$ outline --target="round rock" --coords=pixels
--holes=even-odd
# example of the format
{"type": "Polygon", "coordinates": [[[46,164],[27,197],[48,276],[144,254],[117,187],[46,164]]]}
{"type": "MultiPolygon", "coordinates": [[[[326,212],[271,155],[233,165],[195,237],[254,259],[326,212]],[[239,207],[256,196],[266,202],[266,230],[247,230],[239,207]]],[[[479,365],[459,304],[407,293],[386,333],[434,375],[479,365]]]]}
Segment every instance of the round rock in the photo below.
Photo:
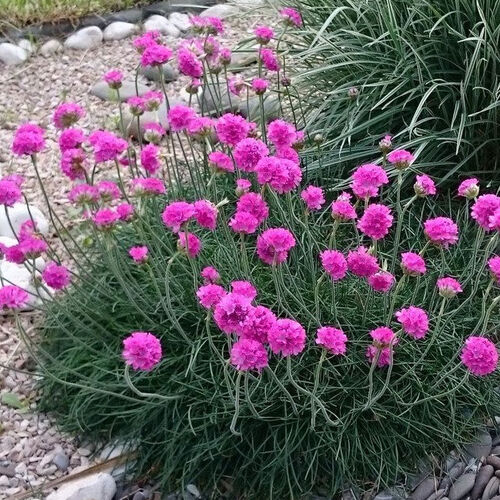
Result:
{"type": "Polygon", "coordinates": [[[40,50],[40,54],[44,56],[44,57],[48,57],[52,55],[63,51],[63,46],[59,40],[55,39],[51,39],[46,42],[41,46],[40,50]]]}
{"type": "Polygon", "coordinates": [[[64,43],[64,46],[69,49],[80,50],[87,50],[97,48],[101,43],[103,39],[103,33],[99,27],[95,26],[88,26],[90,27],[83,28],[79,30],[69,37],[67,39],[64,43]]]}
{"type": "Polygon", "coordinates": [[[436,492],[438,485],[438,480],[434,477],[428,477],[420,483],[410,496],[408,500],[426,500],[430,496],[436,492]]]}
{"type": "MultiPolygon", "coordinates": [[[[139,73],[147,79],[151,81],[160,82],[160,73],[157,67],[148,66],[143,68],[142,64],[139,69],[139,73]]],[[[170,64],[166,63],[161,66],[164,80],[167,83],[177,80],[178,73],[170,64]]]]}
{"type": "Polygon", "coordinates": [[[191,27],[191,23],[188,15],[183,13],[177,12],[173,12],[173,13],[169,15],[168,20],[178,28],[179,30],[183,31],[187,31],[191,27]]]}
{"type": "Polygon", "coordinates": [[[0,43],[0,61],[1,61],[8,66],[20,64],[24,62],[28,59],[29,53],[23,48],[17,45],[10,43],[0,43]]]}
{"type": "Polygon", "coordinates": [[[69,460],[68,456],[64,453],[56,453],[53,458],[52,461],[56,467],[60,470],[64,472],[68,469],[70,461],[69,460]]]}
{"type": "Polygon", "coordinates": [[[145,21],[144,26],[145,31],[159,31],[161,34],[173,37],[179,37],[181,31],[171,22],[167,18],[160,15],[152,15],[145,21]]]}
{"type": "Polygon", "coordinates": [[[212,6],[205,10],[200,14],[200,17],[217,17],[223,19],[233,15],[236,15],[239,11],[238,7],[233,5],[225,4],[218,4],[213,6],[212,6]]]}
{"type": "Polygon", "coordinates": [[[22,39],[18,41],[17,45],[22,48],[30,54],[35,52],[36,51],[36,47],[35,46],[30,40],[26,39],[22,39]]]}
{"type": "Polygon", "coordinates": [[[469,455],[478,459],[485,456],[488,456],[490,453],[492,445],[492,439],[490,434],[486,431],[478,434],[473,442],[465,446],[465,450],[469,455]]]}
{"type": "MultiPolygon", "coordinates": [[[[122,102],[127,100],[131,97],[139,95],[140,96],[151,90],[148,86],[139,83],[136,90],[135,82],[128,82],[124,81],[121,88],[119,90],[119,97],[122,102]]],[[[108,84],[104,81],[99,81],[91,88],[90,93],[95,96],[105,101],[118,101],[118,94],[115,90],[110,88],[108,84]]]]}
{"type": "Polygon", "coordinates": [[[121,40],[129,37],[137,33],[139,29],[136,25],[131,23],[118,21],[112,23],[106,27],[103,33],[103,37],[105,41],[117,40],[121,40]]]}
{"type": "Polygon", "coordinates": [[[450,489],[448,496],[449,500],[459,500],[467,495],[471,491],[474,486],[476,475],[475,473],[466,473],[459,477],[453,484],[450,489]]]}

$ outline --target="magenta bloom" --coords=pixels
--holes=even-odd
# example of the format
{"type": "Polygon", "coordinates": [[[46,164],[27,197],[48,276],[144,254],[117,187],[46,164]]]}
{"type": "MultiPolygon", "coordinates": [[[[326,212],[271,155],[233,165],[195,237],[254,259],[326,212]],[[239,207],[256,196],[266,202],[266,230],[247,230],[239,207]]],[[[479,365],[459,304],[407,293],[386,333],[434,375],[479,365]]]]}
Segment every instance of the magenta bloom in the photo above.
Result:
{"type": "Polygon", "coordinates": [[[313,185],[309,186],[301,192],[301,197],[306,205],[308,210],[320,210],[323,205],[324,205],[325,201],[324,193],[322,189],[313,185]]]}
{"type": "Polygon", "coordinates": [[[256,94],[256,95],[260,95],[264,94],[267,90],[269,86],[269,82],[266,80],[262,78],[254,78],[252,81],[252,88],[256,94]]]}
{"type": "Polygon", "coordinates": [[[330,277],[334,280],[339,280],[344,278],[347,272],[347,262],[344,256],[340,251],[332,250],[325,250],[320,253],[320,257],[321,261],[323,267],[330,277]]]}
{"type": "Polygon", "coordinates": [[[214,120],[208,117],[202,116],[196,116],[190,120],[187,126],[187,133],[192,137],[196,139],[200,140],[206,137],[210,137],[213,133],[215,124],[214,120]]]}
{"type": "Polygon", "coordinates": [[[50,262],[45,268],[42,273],[42,277],[46,284],[56,290],[62,289],[68,286],[71,280],[71,276],[68,270],[65,266],[50,262]]]}
{"type": "Polygon", "coordinates": [[[259,372],[264,368],[268,366],[268,355],[264,346],[259,342],[255,340],[247,338],[242,338],[234,343],[231,349],[230,356],[231,364],[241,371],[257,370],[259,372]]]}
{"type": "Polygon", "coordinates": [[[388,161],[393,164],[395,168],[400,170],[406,168],[414,161],[414,157],[409,151],[405,150],[396,149],[388,154],[387,157],[388,161]]]}
{"type": "Polygon", "coordinates": [[[332,212],[332,216],[335,220],[344,221],[353,220],[357,218],[356,212],[353,206],[349,201],[351,197],[348,193],[342,193],[337,199],[337,200],[332,203],[331,208],[332,212]]]}
{"type": "Polygon", "coordinates": [[[120,70],[112,69],[114,70],[110,70],[103,75],[103,80],[108,84],[110,88],[117,89],[121,87],[123,79],[123,74],[120,70]]]}
{"type": "Polygon", "coordinates": [[[158,109],[160,105],[163,101],[163,93],[156,91],[148,91],[142,96],[144,101],[145,106],[145,110],[150,112],[158,109]]]}
{"type": "Polygon", "coordinates": [[[234,215],[230,220],[228,224],[231,229],[235,232],[243,234],[253,234],[256,230],[259,224],[258,219],[253,215],[248,212],[241,210],[237,210],[234,215]]]}
{"type": "Polygon", "coordinates": [[[219,272],[213,267],[211,266],[207,266],[202,269],[202,270],[200,274],[204,280],[205,284],[216,283],[220,282],[220,276],[219,272]]]}
{"type": "Polygon", "coordinates": [[[224,27],[223,22],[220,18],[207,16],[208,17],[195,16],[191,16],[190,21],[193,26],[196,32],[215,35],[220,34],[224,32],[224,27]]]}
{"type": "Polygon", "coordinates": [[[252,301],[257,295],[257,291],[253,285],[250,282],[242,280],[240,281],[235,281],[231,282],[231,289],[232,293],[240,294],[246,297],[252,301]]]}
{"type": "Polygon", "coordinates": [[[490,219],[494,214],[496,210],[500,208],[500,197],[493,194],[486,194],[478,197],[471,209],[471,217],[487,232],[493,230],[490,219]]]}
{"type": "Polygon", "coordinates": [[[118,221],[119,221],[119,217],[118,213],[114,210],[110,208],[104,208],[97,211],[93,217],[93,221],[98,228],[104,230],[113,228],[118,221]]]}
{"type": "Polygon", "coordinates": [[[62,131],[60,135],[58,140],[59,146],[61,151],[66,151],[64,150],[79,148],[85,140],[85,135],[82,129],[76,128],[67,128],[62,131]]]}
{"type": "Polygon", "coordinates": [[[291,124],[281,119],[277,119],[269,123],[267,131],[268,135],[268,139],[278,148],[287,147],[291,147],[295,139],[296,135],[296,131],[295,127],[291,124]]]}
{"type": "Polygon", "coordinates": [[[91,186],[86,184],[78,184],[72,188],[68,196],[69,200],[73,203],[80,205],[86,205],[97,202],[99,198],[99,191],[95,186],[91,186]]]}
{"type": "Polygon", "coordinates": [[[140,156],[141,160],[141,164],[148,174],[153,174],[157,172],[160,167],[159,153],[159,149],[153,144],[147,144],[141,151],[140,156]]]}
{"type": "Polygon", "coordinates": [[[178,51],[177,56],[178,66],[180,73],[193,78],[198,78],[202,77],[203,73],[203,65],[196,54],[191,50],[185,47],[181,47],[178,51]]]}
{"type": "Polygon", "coordinates": [[[392,363],[391,359],[392,355],[390,347],[377,348],[374,344],[367,347],[366,354],[367,359],[371,364],[378,354],[377,366],[380,367],[388,366],[392,363]]]}
{"type": "Polygon", "coordinates": [[[86,165],[86,161],[87,159],[84,151],[80,149],[68,149],[62,152],[60,167],[61,165],[61,170],[66,176],[72,180],[79,179],[85,179],[86,165]]]}
{"type": "Polygon", "coordinates": [[[466,339],[464,347],[461,354],[461,361],[469,370],[473,374],[477,376],[484,376],[489,374],[496,370],[498,363],[498,352],[494,343],[485,337],[471,336],[466,339]]]}
{"type": "Polygon", "coordinates": [[[417,195],[423,197],[436,194],[436,187],[434,182],[429,176],[425,175],[416,175],[416,181],[414,185],[414,190],[417,195]]]}
{"type": "Polygon", "coordinates": [[[148,253],[149,251],[147,246],[134,246],[136,247],[131,247],[128,252],[130,257],[134,260],[135,263],[140,264],[147,262],[148,258],[148,253]]]}
{"type": "Polygon", "coordinates": [[[247,172],[251,172],[255,170],[255,167],[260,160],[268,155],[269,150],[265,143],[260,140],[252,138],[246,138],[239,142],[236,146],[233,152],[233,156],[237,166],[243,171],[247,172]]]}
{"type": "Polygon", "coordinates": [[[429,321],[427,313],[422,309],[414,306],[413,305],[396,312],[395,315],[399,323],[401,323],[403,330],[409,335],[415,339],[420,339],[426,336],[429,329],[429,321]]]}
{"type": "Polygon", "coordinates": [[[160,38],[160,33],[157,31],[149,31],[134,39],[133,43],[134,47],[139,51],[137,52],[142,53],[148,46],[156,44],[156,40],[160,38]]]}
{"type": "Polygon", "coordinates": [[[97,163],[114,160],[127,149],[128,145],[127,141],[114,135],[113,133],[105,131],[95,131],[89,137],[89,141],[94,149],[95,160],[97,163]]]}
{"type": "Polygon", "coordinates": [[[191,233],[187,233],[187,244],[186,241],[186,234],[186,232],[179,233],[179,238],[177,243],[177,247],[179,251],[184,252],[189,258],[194,258],[201,252],[202,246],[200,239],[195,235],[191,233]]]}
{"type": "Polygon", "coordinates": [[[300,165],[300,157],[298,153],[294,148],[295,147],[288,146],[284,146],[276,149],[276,157],[284,159],[289,160],[296,164],[296,165],[300,165]]]}
{"type": "Polygon", "coordinates": [[[419,254],[412,252],[406,252],[401,254],[401,266],[404,273],[411,276],[416,276],[425,274],[426,270],[426,266],[425,261],[419,254]]]}
{"type": "Polygon", "coordinates": [[[164,224],[170,229],[174,232],[178,232],[182,229],[180,228],[193,217],[195,212],[194,207],[192,204],[182,201],[177,202],[173,202],[166,206],[162,214],[162,219],[164,224]]]}
{"type": "Polygon", "coordinates": [[[265,68],[270,71],[279,71],[280,65],[278,58],[275,52],[271,49],[262,47],[259,51],[259,56],[262,63],[265,68]]]}
{"type": "Polygon", "coordinates": [[[250,130],[250,123],[240,116],[229,113],[226,113],[217,120],[216,127],[217,136],[222,143],[234,147],[241,141],[246,138],[250,130]]]}
{"type": "Polygon", "coordinates": [[[479,182],[477,178],[470,178],[461,182],[458,188],[458,195],[464,197],[468,199],[473,199],[477,197],[479,193],[479,188],[478,184],[479,182]]]}
{"type": "Polygon", "coordinates": [[[251,187],[251,182],[246,179],[237,179],[236,182],[236,194],[237,196],[241,196],[244,194],[248,193],[251,187]]]}
{"type": "Polygon", "coordinates": [[[237,96],[241,96],[242,91],[245,86],[245,82],[241,76],[233,76],[228,79],[228,86],[230,93],[237,96]]]}
{"type": "Polygon", "coordinates": [[[29,235],[31,236],[26,236],[20,241],[18,246],[25,258],[30,260],[38,258],[43,252],[47,251],[48,247],[47,243],[42,239],[38,237],[29,235]]]}
{"type": "Polygon", "coordinates": [[[170,60],[173,54],[172,50],[162,45],[155,43],[151,43],[146,47],[142,53],[141,58],[141,65],[145,67],[146,66],[159,66],[164,64],[170,60]]]}
{"type": "Polygon", "coordinates": [[[18,127],[15,134],[12,145],[12,149],[13,153],[19,156],[28,155],[32,155],[41,151],[45,147],[44,130],[34,123],[27,123],[18,127]]]}
{"type": "Polygon", "coordinates": [[[459,282],[453,278],[449,277],[444,277],[437,280],[437,285],[440,295],[445,298],[452,298],[463,291],[459,282]]]}
{"type": "Polygon", "coordinates": [[[138,196],[152,196],[165,194],[166,191],[165,186],[162,180],[158,178],[154,177],[150,177],[142,178],[138,178],[132,179],[131,184],[131,190],[133,195],[138,196]]]}
{"type": "Polygon", "coordinates": [[[500,256],[493,256],[495,257],[491,257],[488,261],[488,266],[493,279],[495,279],[497,283],[500,283],[500,256]]]}
{"type": "Polygon", "coordinates": [[[149,371],[161,360],[162,352],[161,344],[158,338],[150,332],[134,332],[122,342],[124,347],[122,355],[127,365],[131,366],[134,370],[149,371]]]}
{"type": "Polygon", "coordinates": [[[437,218],[429,219],[424,222],[424,232],[427,237],[433,244],[443,246],[445,249],[454,244],[458,241],[458,227],[450,218],[442,217],[435,217],[437,218]]]}
{"type": "Polygon", "coordinates": [[[265,344],[268,340],[268,333],[276,321],[276,317],[272,311],[266,307],[260,305],[250,309],[243,324],[241,334],[241,338],[248,338],[265,344]]]}
{"type": "Polygon", "coordinates": [[[366,209],[357,226],[364,234],[375,240],[379,240],[387,235],[392,224],[393,220],[390,210],[387,206],[380,204],[371,204],[366,209]]]}
{"type": "Polygon", "coordinates": [[[257,26],[254,30],[254,34],[258,43],[262,45],[269,43],[274,36],[274,31],[268,26],[257,26]]]}
{"type": "Polygon", "coordinates": [[[395,282],[395,278],[390,272],[386,271],[378,271],[367,278],[369,284],[374,290],[379,292],[386,293],[391,289],[395,282]]]}
{"type": "Polygon", "coordinates": [[[297,355],[305,349],[306,333],[303,327],[296,321],[289,319],[277,319],[268,332],[268,339],[269,345],[273,353],[280,354],[285,357],[293,355],[297,355]]]}
{"type": "Polygon", "coordinates": [[[251,300],[242,295],[234,293],[227,293],[218,303],[215,308],[214,315],[214,319],[218,327],[224,332],[228,334],[234,333],[241,334],[243,331],[243,326],[249,313],[253,307],[251,304],[251,300]]]}
{"type": "Polygon", "coordinates": [[[489,221],[490,219],[490,229],[493,230],[500,231],[500,207],[495,210],[494,214],[490,216],[489,221]]]}
{"type": "Polygon", "coordinates": [[[351,187],[355,195],[360,198],[369,198],[378,196],[380,187],[389,182],[386,172],[382,167],[374,164],[364,164],[357,168],[352,175],[353,180],[351,184],[351,187]]]}
{"type": "Polygon", "coordinates": [[[293,27],[302,27],[302,18],[300,13],[296,9],[289,7],[281,9],[280,13],[285,23],[293,27]]]}
{"type": "Polygon", "coordinates": [[[371,331],[369,334],[372,338],[375,346],[380,347],[387,347],[393,344],[396,339],[394,332],[390,328],[383,326],[384,327],[379,327],[371,331]]]}
{"type": "Polygon", "coordinates": [[[347,259],[347,264],[349,271],[350,271],[357,276],[364,277],[368,277],[375,273],[379,270],[379,266],[376,257],[370,255],[365,247],[360,247],[355,250],[349,252],[347,259]]]}
{"type": "Polygon", "coordinates": [[[0,290],[0,309],[17,309],[21,308],[27,304],[29,297],[28,293],[22,289],[14,285],[4,285],[0,290]]]}
{"type": "Polygon", "coordinates": [[[127,222],[131,220],[132,220],[135,211],[134,206],[128,203],[122,203],[116,206],[116,211],[118,215],[120,220],[123,221],[127,222]]]}
{"type": "Polygon", "coordinates": [[[210,284],[203,285],[199,288],[196,294],[200,303],[204,308],[209,309],[213,309],[227,293],[220,285],[209,283],[210,284]]]}
{"type": "Polygon", "coordinates": [[[385,135],[379,142],[379,147],[382,152],[382,153],[387,154],[392,148],[392,136],[390,135],[385,135]]]}
{"type": "Polygon", "coordinates": [[[0,256],[3,252],[7,261],[18,264],[22,264],[25,260],[25,256],[19,244],[8,247],[0,244],[0,256]]]}
{"type": "Polygon", "coordinates": [[[138,96],[133,96],[128,99],[127,98],[127,103],[129,106],[129,111],[135,116],[139,116],[143,114],[146,110],[146,102],[142,97],[138,96]]]}
{"type": "Polygon", "coordinates": [[[184,130],[188,127],[189,122],[195,117],[195,111],[191,108],[187,106],[181,105],[178,105],[171,107],[167,114],[170,127],[173,132],[178,132],[184,130]]]}
{"type": "Polygon", "coordinates": [[[214,230],[216,226],[218,211],[217,207],[211,202],[207,200],[199,200],[194,203],[194,217],[197,223],[202,227],[212,230],[214,230]]]}
{"type": "Polygon", "coordinates": [[[269,217],[269,209],[267,204],[259,193],[250,192],[240,196],[236,206],[237,208],[237,212],[246,212],[254,216],[257,220],[259,224],[269,217]]]}
{"type": "Polygon", "coordinates": [[[232,159],[226,154],[222,152],[218,151],[214,151],[208,155],[208,158],[210,166],[219,172],[234,172],[234,167],[232,159]]]}
{"type": "Polygon", "coordinates": [[[16,203],[20,201],[22,197],[22,191],[17,183],[6,178],[0,179],[0,204],[8,207],[12,207],[16,203]]]}
{"type": "Polygon", "coordinates": [[[143,137],[145,141],[155,144],[159,144],[162,138],[166,134],[166,130],[159,124],[154,122],[148,122],[143,125],[144,130],[143,137]]]}
{"type": "Polygon", "coordinates": [[[73,102],[66,102],[61,104],[56,108],[53,116],[53,120],[54,124],[58,129],[62,129],[70,127],[80,119],[85,116],[85,111],[82,107],[77,104],[73,102]]]}
{"type": "Polygon", "coordinates": [[[330,352],[335,355],[345,355],[347,349],[346,344],[348,339],[344,332],[340,329],[328,326],[324,326],[317,330],[317,336],[315,342],[326,349],[330,352]]]}
{"type": "Polygon", "coordinates": [[[110,181],[104,181],[99,182],[96,186],[98,190],[99,194],[101,198],[104,202],[110,202],[114,200],[119,199],[121,195],[121,193],[118,187],[114,182],[110,181]]]}
{"type": "Polygon", "coordinates": [[[255,168],[257,175],[257,181],[261,184],[269,184],[277,193],[281,194],[289,192],[299,185],[302,177],[302,172],[299,166],[290,160],[273,157],[265,157],[258,162],[255,168]]]}
{"type": "Polygon", "coordinates": [[[270,265],[280,264],[286,260],[290,249],[294,247],[296,243],[293,234],[288,230],[284,228],[271,228],[260,234],[257,239],[257,253],[260,259],[270,265]]]}

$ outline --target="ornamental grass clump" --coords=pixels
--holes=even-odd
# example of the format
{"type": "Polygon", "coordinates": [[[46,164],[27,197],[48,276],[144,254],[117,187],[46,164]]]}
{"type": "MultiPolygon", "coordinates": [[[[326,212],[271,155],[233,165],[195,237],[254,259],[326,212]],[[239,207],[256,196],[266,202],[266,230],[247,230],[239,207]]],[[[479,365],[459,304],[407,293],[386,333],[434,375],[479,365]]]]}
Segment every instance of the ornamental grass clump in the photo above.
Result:
{"type": "MultiPolygon", "coordinates": [[[[305,180],[298,151],[305,137],[286,117],[256,124],[230,112],[210,119],[193,106],[167,106],[171,125],[169,134],[152,134],[155,141],[145,146],[112,131],[83,131],[71,145],[86,158],[75,169],[62,168],[68,179],[68,199],[81,210],[78,229],[65,228],[46,196],[51,221],[62,242],[61,252],[43,238],[32,220],[22,227],[15,246],[1,248],[6,258],[31,268],[45,313],[40,345],[34,345],[19,322],[20,333],[38,362],[43,376],[41,408],[55,413],[64,429],[84,433],[97,440],[117,440],[137,452],[136,474],[155,475],[167,489],[194,481],[216,498],[223,487],[248,498],[294,498],[319,491],[333,493],[350,481],[366,489],[394,482],[426,455],[443,453],[468,440],[486,419],[500,411],[497,342],[500,271],[498,251],[500,198],[473,179],[451,193],[436,191],[432,175],[420,176],[420,165],[411,152],[391,145],[387,157],[397,167],[397,181],[390,181],[383,163],[354,164],[342,192],[334,185],[311,185],[305,180]],[[408,197],[400,188],[406,180],[415,184],[415,196],[408,197]],[[43,271],[37,260],[41,256],[50,261],[43,271]]],[[[219,69],[217,34],[223,26],[218,20],[193,20],[202,37],[181,46],[178,63],[195,77],[202,88],[219,69]]],[[[44,149],[44,131],[31,123],[20,127],[14,136],[13,153],[31,157],[35,174],[44,149]]],[[[157,36],[145,35],[135,42],[145,63],[155,66],[173,56],[157,36]]],[[[29,301],[29,294],[6,282],[0,289],[0,309],[18,311],[29,301]]],[[[12,177],[0,180],[0,199],[6,207],[22,198],[22,178],[12,177]]],[[[83,113],[68,105],[56,111],[57,121],[69,130],[83,113]]],[[[288,27],[300,25],[298,14],[289,8],[283,14],[288,27]]],[[[275,40],[272,30],[259,30],[256,36],[270,45],[275,40]]],[[[278,81],[259,66],[260,77],[266,76],[274,88],[278,81]]]]}

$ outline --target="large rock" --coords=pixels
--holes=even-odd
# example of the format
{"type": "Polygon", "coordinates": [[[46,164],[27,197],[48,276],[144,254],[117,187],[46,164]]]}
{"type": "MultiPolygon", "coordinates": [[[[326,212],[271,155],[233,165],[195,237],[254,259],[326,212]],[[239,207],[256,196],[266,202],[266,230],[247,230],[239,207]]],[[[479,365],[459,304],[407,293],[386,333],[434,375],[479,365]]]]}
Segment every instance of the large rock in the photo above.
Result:
{"type": "Polygon", "coordinates": [[[83,28],[79,30],[69,37],[68,37],[64,43],[64,46],[69,49],[80,50],[87,50],[97,48],[102,42],[103,38],[103,34],[100,28],[96,26],[88,26],[90,27],[83,28]]]}
{"type": "Polygon", "coordinates": [[[434,477],[430,477],[423,480],[417,487],[413,492],[409,498],[409,500],[425,500],[431,495],[436,492],[438,485],[438,480],[434,477]]]}
{"type": "Polygon", "coordinates": [[[212,6],[200,13],[200,17],[218,17],[222,19],[232,16],[236,15],[239,11],[238,7],[234,5],[224,4],[218,4],[212,6]]]}
{"type": "Polygon", "coordinates": [[[129,37],[137,33],[139,29],[135,24],[130,23],[126,22],[117,21],[112,23],[106,27],[103,33],[103,37],[105,41],[117,40],[121,40],[129,37]]]}
{"type": "Polygon", "coordinates": [[[29,53],[23,48],[18,46],[11,43],[0,43],[0,61],[9,66],[12,65],[17,65],[22,63],[26,61],[29,57],[29,53]]]}
{"type": "Polygon", "coordinates": [[[30,40],[26,39],[22,39],[18,41],[17,45],[23,49],[30,54],[34,53],[36,51],[36,47],[35,46],[30,40]]]}
{"type": "Polygon", "coordinates": [[[145,31],[157,31],[164,35],[175,37],[179,37],[181,31],[171,22],[167,18],[160,15],[152,15],[145,21],[144,26],[145,31]]]}
{"type": "Polygon", "coordinates": [[[471,491],[475,483],[476,473],[466,473],[461,476],[455,481],[450,490],[448,496],[449,500],[459,500],[467,495],[471,491]]]}
{"type": "Polygon", "coordinates": [[[108,19],[112,22],[117,21],[125,22],[130,23],[136,23],[142,20],[143,16],[143,11],[139,8],[132,8],[116,12],[110,15],[108,19]]]}
{"type": "MultiPolygon", "coordinates": [[[[119,95],[122,102],[127,100],[131,97],[139,95],[140,96],[152,89],[147,86],[138,82],[137,89],[136,88],[135,82],[129,81],[124,81],[119,91],[119,95]]],[[[91,88],[90,93],[99,98],[106,101],[118,101],[118,94],[115,90],[110,88],[108,84],[104,81],[99,81],[91,88]]]]}
{"type": "Polygon", "coordinates": [[[239,108],[239,104],[240,98],[228,93],[227,86],[225,81],[220,81],[219,85],[215,84],[209,83],[203,87],[203,92],[201,96],[201,105],[204,114],[214,114],[212,115],[222,114],[231,111],[237,111],[239,108]]]}
{"type": "Polygon", "coordinates": [[[16,234],[13,233],[4,210],[0,210],[0,236],[5,236],[11,238],[15,238],[24,222],[30,220],[30,213],[34,220],[38,231],[44,235],[47,235],[49,230],[49,225],[45,216],[37,207],[30,205],[29,210],[26,204],[21,203],[17,203],[12,207],[7,208],[8,216],[16,234]]]}
{"type": "Polygon", "coordinates": [[[59,40],[55,39],[51,39],[46,42],[41,46],[40,50],[40,54],[44,56],[44,57],[48,57],[52,55],[63,51],[63,46],[59,40]]]}
{"type": "MultiPolygon", "coordinates": [[[[144,124],[153,122],[160,123],[163,128],[168,129],[167,111],[165,102],[162,102],[157,112],[146,112],[142,115],[138,119],[130,113],[128,109],[124,110],[123,118],[127,136],[131,136],[135,138],[139,138],[139,125],[141,132],[141,136],[144,132],[144,124]]],[[[170,102],[170,106],[177,104],[176,102],[170,102]]]]}
{"type": "Polygon", "coordinates": [[[251,48],[240,51],[235,51],[232,53],[231,62],[228,68],[231,73],[237,73],[242,71],[249,66],[253,64],[257,63],[257,50],[256,46],[251,48]]]}
{"type": "Polygon", "coordinates": [[[188,31],[191,26],[190,20],[188,15],[183,13],[178,12],[174,12],[168,16],[168,20],[178,28],[179,30],[184,31],[188,31]]]}
{"type": "MultiPolygon", "coordinates": [[[[157,67],[147,66],[145,67],[141,65],[139,71],[139,73],[147,79],[151,81],[160,82],[160,73],[157,67]]],[[[163,78],[166,83],[171,82],[176,80],[178,76],[178,72],[168,63],[162,65],[163,78]]]]}
{"type": "Polygon", "coordinates": [[[492,445],[492,440],[491,436],[487,431],[483,431],[476,436],[475,441],[465,446],[465,451],[471,456],[475,458],[479,459],[490,454],[491,449],[492,445]]]}
{"type": "Polygon", "coordinates": [[[478,500],[482,495],[487,485],[494,474],[494,470],[493,466],[489,465],[483,465],[479,470],[475,483],[470,496],[472,500],[478,500]]]}
{"type": "Polygon", "coordinates": [[[116,485],[115,481],[111,475],[106,473],[98,473],[93,475],[87,476],[73,481],[65,482],[57,491],[50,494],[46,500],[111,500],[115,494],[116,490],[116,485]]]}
{"type": "MultiPolygon", "coordinates": [[[[260,105],[260,101],[257,96],[253,96],[247,101],[245,98],[241,98],[239,102],[239,107],[240,113],[251,121],[261,122],[262,118],[262,113],[260,105]]],[[[280,114],[279,99],[274,95],[264,96],[263,104],[264,110],[264,115],[266,122],[279,118],[280,114]]]]}

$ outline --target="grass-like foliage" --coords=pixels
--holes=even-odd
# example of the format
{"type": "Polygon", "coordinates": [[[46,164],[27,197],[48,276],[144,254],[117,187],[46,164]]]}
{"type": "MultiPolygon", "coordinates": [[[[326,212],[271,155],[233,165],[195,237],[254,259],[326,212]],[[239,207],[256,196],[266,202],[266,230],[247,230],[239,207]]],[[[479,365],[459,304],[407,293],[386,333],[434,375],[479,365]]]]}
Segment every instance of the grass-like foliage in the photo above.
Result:
{"type": "Polygon", "coordinates": [[[310,132],[321,132],[327,140],[329,154],[323,162],[311,162],[310,169],[331,167],[331,176],[341,179],[344,168],[363,163],[370,156],[373,145],[383,133],[397,134],[398,140],[417,151],[421,166],[444,181],[462,173],[472,173],[488,178],[499,171],[498,161],[500,110],[499,78],[500,56],[500,0],[360,0],[301,0],[298,4],[305,19],[305,27],[298,37],[300,69],[297,76],[297,82],[307,110],[310,132]],[[351,87],[360,91],[357,97],[347,97],[351,87]]]}

